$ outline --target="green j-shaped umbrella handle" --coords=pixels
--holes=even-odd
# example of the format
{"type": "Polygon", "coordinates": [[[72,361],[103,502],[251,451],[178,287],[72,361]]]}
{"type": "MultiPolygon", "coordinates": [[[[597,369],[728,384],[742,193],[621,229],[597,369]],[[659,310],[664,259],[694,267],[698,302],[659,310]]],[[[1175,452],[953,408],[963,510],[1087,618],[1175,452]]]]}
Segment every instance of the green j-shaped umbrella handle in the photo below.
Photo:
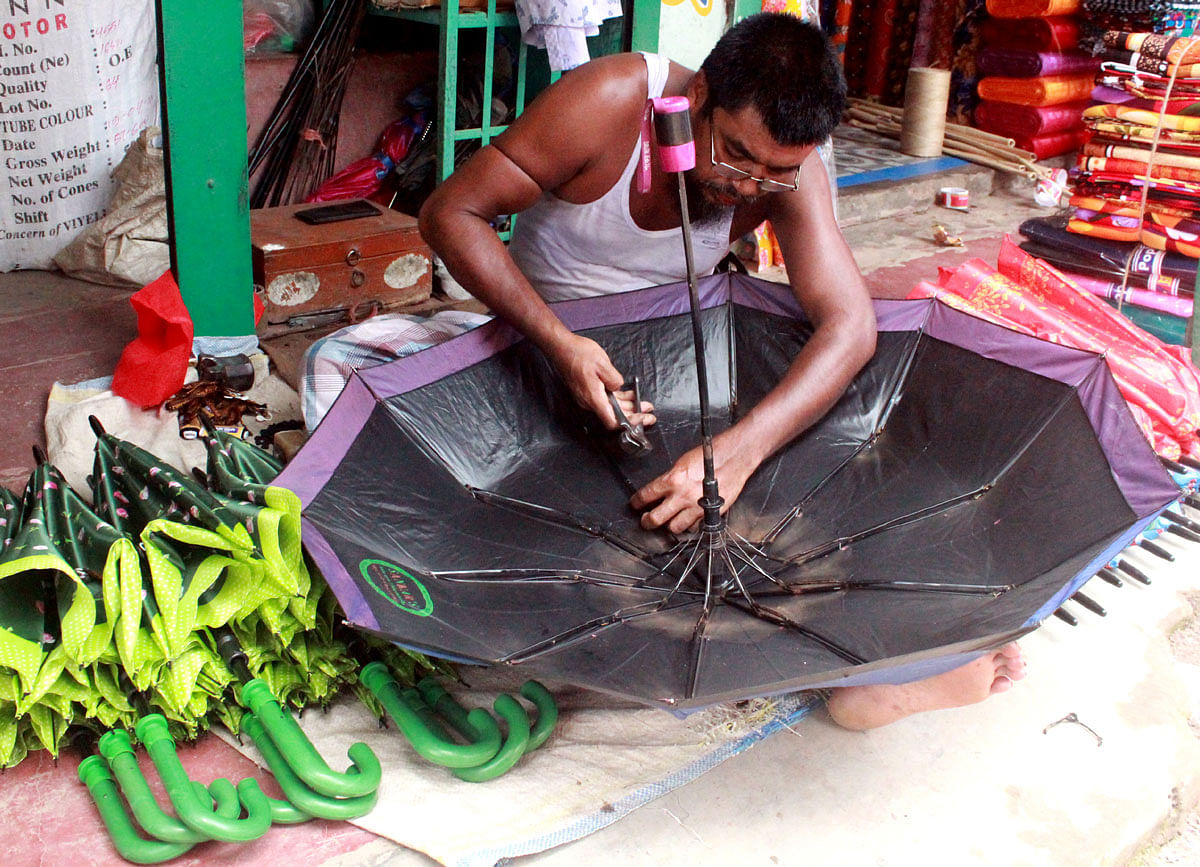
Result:
{"type": "Polygon", "coordinates": [[[271,739],[300,779],[317,793],[331,798],[364,796],[377,791],[381,778],[381,769],[378,759],[368,745],[361,742],[353,744],[348,751],[351,764],[345,773],[333,772],[289,713],[283,710],[265,682],[258,679],[252,679],[241,687],[241,700],[267,731],[271,739]]]}
{"type": "MultiPolygon", "coordinates": [[[[462,745],[452,741],[416,689],[400,687],[385,665],[379,662],[373,662],[363,667],[359,676],[360,682],[372,692],[384,707],[404,736],[421,757],[435,764],[451,768],[474,767],[490,760],[498,752],[498,729],[496,740],[487,736],[487,726],[495,728],[495,723],[486,712],[467,714],[466,719],[480,736],[473,743],[462,745]]],[[[464,737],[472,738],[464,732],[464,737]]]]}
{"type": "MultiPolygon", "coordinates": [[[[101,736],[98,743],[99,750],[116,780],[137,822],[146,834],[163,842],[178,843],[197,843],[211,838],[190,828],[177,818],[162,811],[138,765],[130,737],[125,730],[114,729],[101,736]]],[[[242,809],[230,785],[230,792],[218,794],[219,789],[211,793],[218,804],[216,813],[235,819],[242,809]],[[228,794],[234,795],[231,804],[228,794]]],[[[193,782],[192,786],[202,804],[209,794],[199,782],[193,782]]]]}
{"type": "MultiPolygon", "coordinates": [[[[228,779],[220,778],[212,782],[207,790],[217,802],[217,814],[237,819],[241,812],[241,804],[238,789],[228,779]],[[226,814],[221,807],[231,802],[233,806],[232,814],[226,814]]],[[[304,813],[285,800],[274,799],[264,795],[270,808],[272,824],[298,824],[309,820],[313,817],[304,813]]]]}
{"type": "Polygon", "coordinates": [[[531,730],[526,752],[534,750],[544,744],[552,732],[558,721],[558,708],[553,696],[546,687],[536,680],[527,680],[520,688],[521,695],[531,702],[537,710],[537,719],[531,730]]]}
{"type": "Polygon", "coordinates": [[[113,777],[101,755],[92,755],[85,758],[78,767],[79,778],[87,787],[117,851],[125,860],[139,864],[155,864],[175,858],[191,849],[195,843],[171,843],[158,840],[146,840],[141,838],[126,812],[113,777]]]}
{"type": "Polygon", "coordinates": [[[202,804],[211,804],[215,802],[214,812],[219,816],[229,819],[237,819],[243,810],[237,789],[228,779],[219,778],[206,788],[199,782],[193,782],[193,786],[202,804]]]}
{"type": "Polygon", "coordinates": [[[252,714],[244,714],[241,724],[242,730],[254,743],[293,809],[309,817],[336,820],[345,820],[360,817],[373,809],[377,799],[377,791],[367,795],[344,798],[331,798],[316,793],[299,778],[269,736],[259,720],[252,714]]]}
{"type": "Polygon", "coordinates": [[[237,789],[240,802],[246,808],[247,816],[241,819],[231,819],[215,814],[210,805],[198,798],[195,790],[176,754],[166,720],[161,714],[150,714],[139,720],[135,728],[136,735],[145,747],[161,777],[169,797],[180,820],[191,829],[214,839],[229,842],[244,842],[256,839],[266,833],[271,823],[271,809],[266,797],[253,779],[242,780],[237,789]]]}
{"type": "Polygon", "coordinates": [[[508,737],[500,751],[490,761],[475,767],[454,770],[455,776],[467,782],[483,782],[493,779],[509,770],[525,754],[530,738],[530,723],[527,713],[517,700],[507,694],[501,694],[495,701],[493,706],[499,716],[508,724],[508,737]]]}
{"type": "Polygon", "coordinates": [[[485,745],[487,754],[483,761],[489,760],[498,753],[502,745],[502,735],[496,722],[485,710],[478,708],[468,711],[455,701],[436,679],[428,677],[421,680],[417,685],[417,689],[425,705],[435,712],[470,742],[480,744],[481,751],[485,745]]]}

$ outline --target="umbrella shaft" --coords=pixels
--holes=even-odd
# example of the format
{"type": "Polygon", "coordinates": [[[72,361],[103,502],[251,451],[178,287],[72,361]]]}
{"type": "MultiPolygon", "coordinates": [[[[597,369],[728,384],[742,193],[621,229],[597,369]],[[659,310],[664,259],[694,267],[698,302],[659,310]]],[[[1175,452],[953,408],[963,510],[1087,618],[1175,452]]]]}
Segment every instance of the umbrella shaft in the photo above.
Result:
{"type": "MultiPolygon", "coordinates": [[[[704,500],[714,501],[718,499],[710,424],[709,394],[704,342],[700,317],[700,305],[692,249],[692,241],[684,175],[678,171],[677,177],[684,246],[684,250],[698,380],[704,475],[704,500]]],[[[708,509],[703,499],[701,505],[708,509]]]]}

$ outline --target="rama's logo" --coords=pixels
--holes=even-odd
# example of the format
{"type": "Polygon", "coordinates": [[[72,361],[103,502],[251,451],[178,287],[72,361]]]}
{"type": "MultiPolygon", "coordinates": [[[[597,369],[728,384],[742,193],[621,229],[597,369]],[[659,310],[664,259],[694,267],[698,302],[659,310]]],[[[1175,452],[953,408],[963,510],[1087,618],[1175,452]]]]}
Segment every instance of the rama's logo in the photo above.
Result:
{"type": "Polygon", "coordinates": [[[360,562],[360,571],[363,577],[372,588],[398,608],[416,616],[429,616],[433,610],[433,604],[428,592],[418,579],[402,568],[386,561],[370,559],[360,562]]]}

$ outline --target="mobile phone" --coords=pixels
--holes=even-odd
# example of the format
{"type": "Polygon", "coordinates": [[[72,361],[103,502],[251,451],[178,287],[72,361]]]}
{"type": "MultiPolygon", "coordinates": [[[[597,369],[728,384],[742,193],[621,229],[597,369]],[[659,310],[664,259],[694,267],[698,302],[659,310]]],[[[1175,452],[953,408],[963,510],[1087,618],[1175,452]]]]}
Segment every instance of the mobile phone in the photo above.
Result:
{"type": "Polygon", "coordinates": [[[354,200],[335,204],[320,206],[295,212],[294,216],[304,222],[314,225],[381,215],[381,210],[366,200],[354,200]]]}

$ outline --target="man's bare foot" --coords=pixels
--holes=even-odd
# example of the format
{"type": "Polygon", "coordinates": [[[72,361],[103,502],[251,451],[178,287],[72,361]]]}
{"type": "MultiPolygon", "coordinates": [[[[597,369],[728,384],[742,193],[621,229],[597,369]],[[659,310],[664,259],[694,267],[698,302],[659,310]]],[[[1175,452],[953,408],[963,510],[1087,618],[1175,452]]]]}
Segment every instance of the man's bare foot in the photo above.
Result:
{"type": "Polygon", "coordinates": [[[906,684],[835,688],[827,706],[831,717],[842,727],[858,731],[880,727],[918,712],[963,706],[979,702],[991,695],[1009,690],[1014,682],[1024,677],[1026,667],[1018,645],[1014,642],[960,667],[936,676],[906,684]]]}

